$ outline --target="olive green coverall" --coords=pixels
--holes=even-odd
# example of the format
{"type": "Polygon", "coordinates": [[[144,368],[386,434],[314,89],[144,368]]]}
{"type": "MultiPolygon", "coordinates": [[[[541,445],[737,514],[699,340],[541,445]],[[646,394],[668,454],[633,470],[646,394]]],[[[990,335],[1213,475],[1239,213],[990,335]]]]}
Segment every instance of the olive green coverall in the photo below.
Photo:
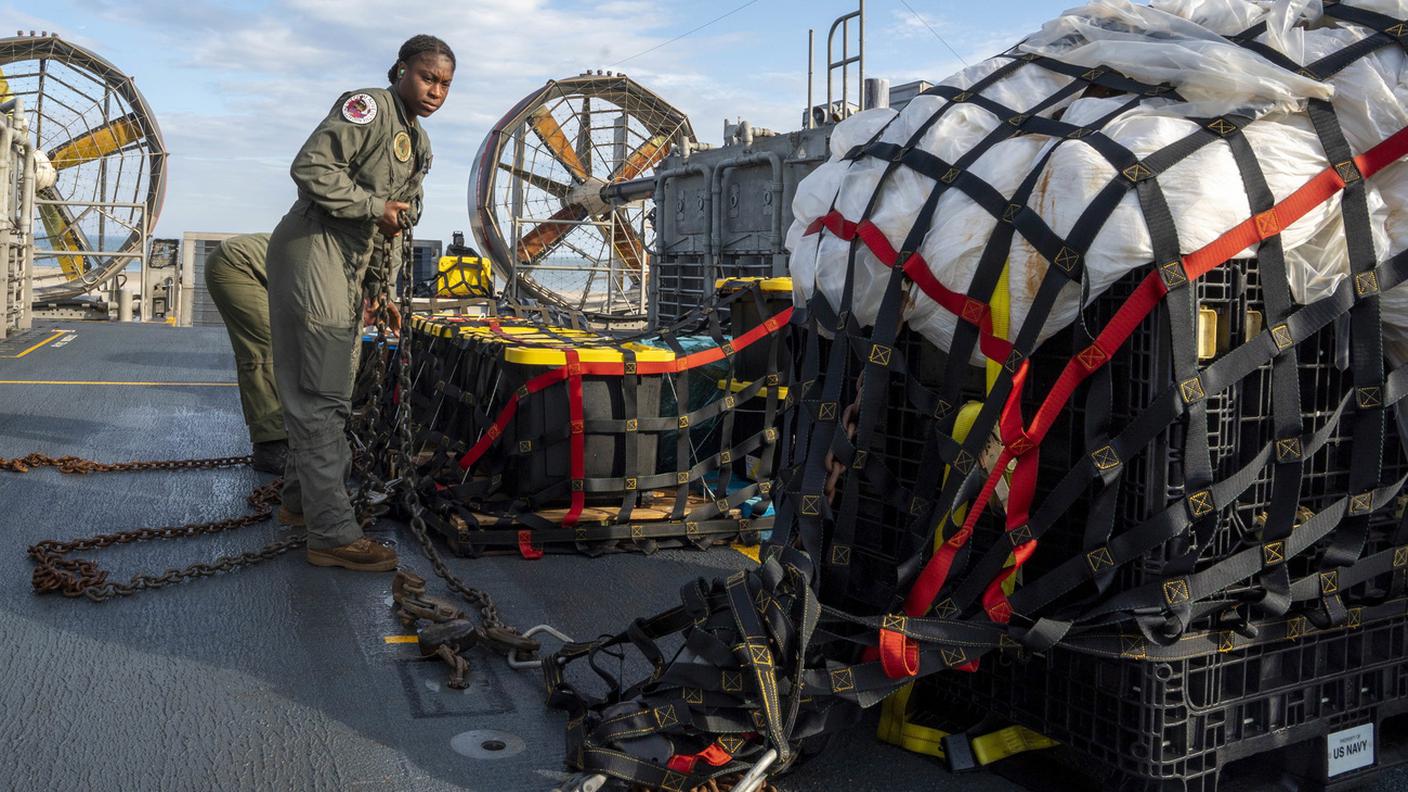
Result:
{"type": "Polygon", "coordinates": [[[283,440],[287,437],[273,369],[266,260],[270,234],[262,233],[235,236],[221,242],[206,260],[204,277],[209,292],[225,324],[234,352],[241,403],[251,442],[255,444],[283,440]]]}
{"type": "MultiPolygon", "coordinates": [[[[429,139],[395,94],[383,88],[345,93],[301,148],[290,169],[299,197],[277,226],[268,245],[269,299],[275,376],[284,411],[290,452],[282,499],[286,509],[305,518],[309,547],[325,549],[351,544],[362,536],[344,482],[351,465],[351,450],[345,433],[362,327],[362,303],[372,254],[384,241],[376,223],[389,200],[406,201],[417,211],[431,158],[429,139]]],[[[393,285],[400,261],[398,252],[391,261],[393,285]]]]}

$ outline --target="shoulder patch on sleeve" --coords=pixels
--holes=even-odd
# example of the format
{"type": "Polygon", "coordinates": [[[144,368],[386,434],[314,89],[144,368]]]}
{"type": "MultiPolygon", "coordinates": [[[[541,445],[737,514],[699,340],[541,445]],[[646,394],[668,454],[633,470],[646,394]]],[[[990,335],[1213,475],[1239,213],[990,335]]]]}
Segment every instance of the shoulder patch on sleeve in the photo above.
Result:
{"type": "Polygon", "coordinates": [[[349,97],[343,104],[341,110],[342,116],[351,123],[362,125],[369,124],[377,117],[378,107],[376,100],[368,93],[358,93],[349,97]]]}

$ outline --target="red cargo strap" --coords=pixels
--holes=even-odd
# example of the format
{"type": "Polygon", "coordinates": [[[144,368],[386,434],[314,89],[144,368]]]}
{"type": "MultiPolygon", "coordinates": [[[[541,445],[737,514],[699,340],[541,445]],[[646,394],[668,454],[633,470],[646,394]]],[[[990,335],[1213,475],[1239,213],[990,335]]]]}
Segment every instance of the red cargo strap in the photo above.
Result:
{"type": "Polygon", "coordinates": [[[711,743],[706,749],[695,754],[678,754],[671,757],[666,765],[676,773],[692,774],[698,761],[702,760],[712,767],[722,767],[732,760],[733,756],[717,743],[711,743]]]}
{"type": "Polygon", "coordinates": [[[565,351],[568,394],[570,439],[569,444],[571,491],[571,506],[562,520],[562,526],[575,526],[581,515],[585,502],[585,439],[582,370],[579,353],[572,348],[565,351]]]}
{"type": "MultiPolygon", "coordinates": [[[[1119,309],[1092,346],[1069,361],[1021,437],[1038,447],[1075,390],[1090,374],[1104,366],[1168,292],[1160,276],[1152,271],[1119,309]]],[[[1269,210],[1244,221],[1204,247],[1183,257],[1183,266],[1189,282],[1219,266],[1244,249],[1284,230],[1344,188],[1345,183],[1333,166],[1328,168],[1269,210]]],[[[965,544],[1013,454],[1011,444],[1003,452],[969,511],[961,529],[936,552],[919,576],[906,599],[905,610],[911,617],[926,614],[944,585],[957,552],[965,544]]],[[[1404,128],[1353,160],[1365,180],[1408,154],[1408,128],[1404,128]]],[[[984,593],[984,605],[990,616],[1011,615],[1000,583],[1015,572],[1035,548],[1035,541],[1026,553],[1016,552],[1018,565],[1002,571],[984,593]]],[[[1034,469],[1029,475],[1013,476],[1011,500],[1023,507],[1020,515],[1009,515],[1008,531],[1023,525],[1036,485],[1034,469]]],[[[1004,424],[1018,411],[1026,361],[1013,380],[1013,391],[1003,412],[1004,424]]],[[[1011,426],[1004,425],[1004,439],[1012,443],[1011,426]]]]}
{"type": "Polygon", "coordinates": [[[980,333],[979,346],[984,356],[1000,363],[1007,361],[1011,351],[1011,343],[994,335],[990,305],[948,289],[930,271],[924,258],[917,252],[910,254],[903,262],[880,228],[867,219],[858,224],[845,220],[838,211],[833,211],[811,223],[806,232],[807,235],[818,233],[823,227],[845,242],[859,238],[881,263],[892,268],[896,266],[930,298],[954,315],[978,328],[980,333]]]}
{"type": "Polygon", "coordinates": [[[521,556],[528,560],[536,560],[541,559],[544,555],[544,551],[533,546],[532,541],[532,530],[520,530],[518,533],[518,546],[521,556]]]}
{"type": "Polygon", "coordinates": [[[880,632],[879,647],[879,656],[884,673],[891,679],[899,679],[917,676],[919,671],[919,651],[917,643],[900,632],[882,628],[880,632]]]}

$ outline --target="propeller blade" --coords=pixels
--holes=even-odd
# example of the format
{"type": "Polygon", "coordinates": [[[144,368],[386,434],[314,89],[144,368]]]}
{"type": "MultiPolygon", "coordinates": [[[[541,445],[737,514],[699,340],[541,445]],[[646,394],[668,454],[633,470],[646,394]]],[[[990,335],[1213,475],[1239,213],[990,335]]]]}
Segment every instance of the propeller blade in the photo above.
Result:
{"type": "Polygon", "coordinates": [[[592,120],[590,96],[584,96],[582,100],[582,108],[578,116],[579,125],[576,150],[585,171],[590,174],[592,167],[592,120]]]}
{"type": "Polygon", "coordinates": [[[580,182],[585,182],[589,175],[560,126],[544,106],[534,113],[530,125],[556,159],[580,182]]]}
{"type": "Polygon", "coordinates": [[[664,136],[657,135],[646,141],[628,156],[612,180],[613,182],[626,181],[634,179],[644,172],[652,168],[669,153],[671,145],[668,139],[664,136]]]}
{"type": "MultiPolygon", "coordinates": [[[[69,212],[67,207],[48,204],[37,204],[36,208],[46,232],[50,249],[57,251],[79,251],[87,249],[86,239],[69,212]]],[[[69,280],[75,280],[82,276],[86,269],[85,257],[80,255],[57,256],[61,270],[69,280]]],[[[38,192],[37,197],[46,200],[59,200],[59,195],[50,188],[38,192]]]]}
{"type": "MultiPolygon", "coordinates": [[[[618,212],[612,212],[609,239],[617,255],[627,267],[638,272],[644,270],[645,260],[645,248],[642,241],[623,216],[618,212]]],[[[607,235],[606,229],[602,229],[602,234],[607,235]]]]}
{"type": "Polygon", "coordinates": [[[49,151],[48,157],[56,170],[62,170],[97,160],[119,151],[142,138],[143,134],[135,115],[130,114],[110,122],[99,128],[85,133],[49,151]]]}
{"type": "Polygon", "coordinates": [[[497,167],[558,198],[563,198],[571,191],[572,187],[552,180],[544,176],[514,167],[506,163],[500,162],[497,167]]]}
{"type": "Polygon", "coordinates": [[[576,227],[575,222],[586,219],[587,211],[581,207],[569,205],[557,211],[547,220],[532,229],[519,240],[518,249],[519,263],[530,264],[545,256],[569,233],[576,227]]]}

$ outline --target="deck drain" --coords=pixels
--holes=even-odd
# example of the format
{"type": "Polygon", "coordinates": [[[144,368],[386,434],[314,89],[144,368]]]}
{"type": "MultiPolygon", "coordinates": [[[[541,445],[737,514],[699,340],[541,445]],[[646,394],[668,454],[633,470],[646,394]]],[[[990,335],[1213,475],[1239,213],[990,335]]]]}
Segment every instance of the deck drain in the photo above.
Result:
{"type": "Polygon", "coordinates": [[[452,750],[461,755],[473,759],[501,759],[516,755],[525,749],[525,741],[516,735],[505,732],[492,730],[472,730],[455,735],[450,742],[452,750]]]}

